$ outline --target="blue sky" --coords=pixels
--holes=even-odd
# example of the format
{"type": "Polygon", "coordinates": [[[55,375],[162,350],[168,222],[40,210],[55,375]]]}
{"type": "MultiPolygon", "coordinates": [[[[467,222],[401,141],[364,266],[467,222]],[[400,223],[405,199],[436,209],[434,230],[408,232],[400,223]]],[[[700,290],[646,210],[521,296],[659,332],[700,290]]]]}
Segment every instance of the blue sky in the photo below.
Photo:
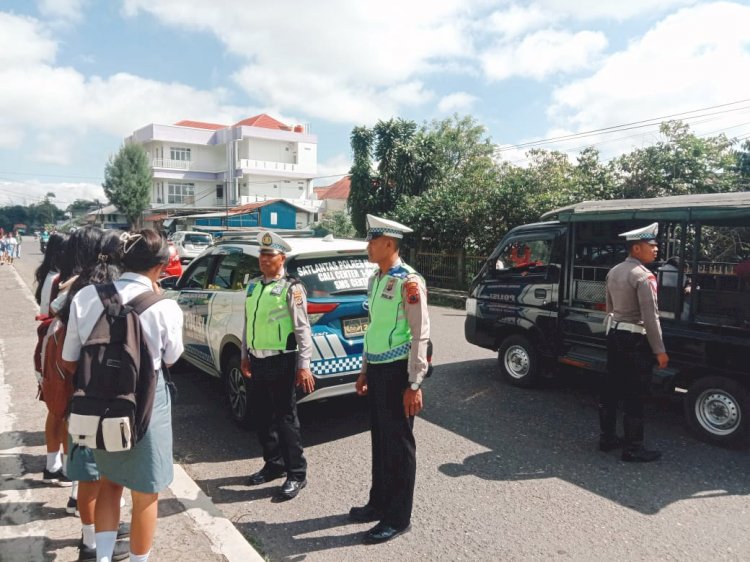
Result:
{"type": "MultiPolygon", "coordinates": [[[[171,123],[184,118],[230,124],[263,111],[290,124],[307,123],[319,139],[319,186],[331,183],[350,166],[349,134],[353,126],[398,116],[422,122],[455,114],[472,114],[504,150],[501,156],[522,166],[526,153],[513,145],[750,99],[750,5],[746,2],[704,2],[692,0],[537,0],[529,3],[498,0],[381,0],[376,3],[357,0],[262,2],[251,0],[13,0],[0,3],[0,204],[32,202],[51,190],[63,206],[79,197],[102,196],[100,185],[106,159],[132,131],[151,122],[171,123]]],[[[605,158],[660,140],[657,125],[635,130],[544,145],[574,154],[588,144],[598,147],[605,158]]],[[[717,115],[690,114],[688,120],[699,134],[725,133],[743,139],[750,133],[750,101],[723,107],[717,115]]]]}

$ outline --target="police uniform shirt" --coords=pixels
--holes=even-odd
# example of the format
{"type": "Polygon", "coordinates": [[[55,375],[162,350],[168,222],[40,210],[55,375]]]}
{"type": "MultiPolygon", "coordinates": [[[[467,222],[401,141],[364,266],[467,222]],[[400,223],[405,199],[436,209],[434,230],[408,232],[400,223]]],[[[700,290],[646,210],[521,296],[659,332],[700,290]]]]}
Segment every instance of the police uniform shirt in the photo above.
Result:
{"type": "MultiPolygon", "coordinates": [[[[287,292],[287,306],[290,315],[297,344],[297,369],[309,369],[312,355],[312,344],[311,329],[307,313],[307,301],[304,286],[298,282],[291,286],[287,292]]],[[[292,353],[296,350],[283,351],[277,350],[260,350],[247,347],[247,319],[245,316],[242,333],[242,359],[247,358],[248,352],[258,359],[265,358],[282,353],[292,353]]],[[[278,280],[264,277],[259,281],[265,285],[278,280]]],[[[280,278],[284,278],[286,272],[282,270],[280,278]]]]}
{"type": "MultiPolygon", "coordinates": [[[[408,274],[406,281],[402,285],[402,304],[412,337],[408,361],[409,383],[421,384],[427,372],[429,365],[427,361],[427,352],[430,330],[429,316],[427,306],[427,293],[423,279],[418,274],[408,274]]],[[[378,268],[370,279],[368,286],[368,297],[372,292],[374,283],[389,273],[383,274],[378,268]]],[[[363,362],[362,373],[366,374],[367,367],[366,354],[363,353],[363,362]]],[[[390,269],[399,268],[402,264],[400,258],[390,269]]]]}
{"type": "Polygon", "coordinates": [[[623,322],[642,325],[645,329],[647,338],[654,354],[664,353],[665,349],[662,339],[662,334],[659,317],[657,298],[657,284],[656,277],[636,258],[628,257],[621,263],[611,269],[607,276],[606,285],[606,310],[608,314],[612,314],[614,322],[623,322]]]}
{"type": "MultiPolygon", "coordinates": [[[[175,301],[171,299],[164,299],[147,308],[139,317],[143,335],[152,357],[155,371],[159,369],[163,361],[168,365],[174,364],[179,358],[183,351],[182,329],[183,325],[183,313],[175,301]]],[[[104,309],[94,285],[89,285],[80,290],[72,300],[62,358],[67,361],[74,362],[79,360],[81,347],[85,343],[104,309]]],[[[124,273],[114,285],[125,304],[142,293],[153,290],[151,279],[136,273],[124,273]]]]}

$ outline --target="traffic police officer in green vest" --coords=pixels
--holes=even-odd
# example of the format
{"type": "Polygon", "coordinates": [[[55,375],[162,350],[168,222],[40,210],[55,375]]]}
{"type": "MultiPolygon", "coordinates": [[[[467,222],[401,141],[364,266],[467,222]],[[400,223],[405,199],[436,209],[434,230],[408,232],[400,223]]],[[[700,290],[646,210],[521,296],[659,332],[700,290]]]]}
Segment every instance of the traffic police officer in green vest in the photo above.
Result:
{"type": "Polygon", "coordinates": [[[253,402],[258,408],[258,437],[263,450],[264,464],[262,469],[249,477],[248,485],[258,485],[287,476],[277,495],[278,500],[293,499],[306,485],[306,463],[300,437],[300,426],[297,414],[295,386],[300,386],[305,393],[313,392],[315,382],[310,370],[312,348],[311,329],[307,314],[307,303],[304,287],[298,280],[286,274],[284,266],[287,252],[292,249],[281,236],[272,232],[262,232],[257,236],[260,249],[259,262],[262,275],[248,283],[243,338],[241,368],[244,377],[252,379],[253,402]]]}
{"type": "Polygon", "coordinates": [[[362,371],[356,383],[357,393],[368,397],[371,417],[372,463],[372,482],[367,505],[350,509],[350,519],[359,522],[379,522],[365,534],[364,543],[371,544],[385,542],[409,530],[416,473],[416,447],[413,431],[413,418],[421,411],[423,403],[421,385],[428,370],[427,352],[429,339],[429,321],[424,280],[416,271],[401,260],[399,254],[400,241],[411,229],[397,222],[367,215],[368,260],[379,265],[368,284],[369,326],[365,335],[362,371]]]}
{"type": "Polygon", "coordinates": [[[667,367],[669,359],[663,342],[657,300],[657,281],[654,273],[645,267],[656,259],[658,250],[657,236],[658,222],[648,226],[619,234],[628,244],[628,257],[609,271],[606,280],[607,363],[608,375],[602,381],[599,410],[601,430],[599,448],[603,451],[611,451],[622,447],[622,460],[628,462],[648,462],[657,460],[662,456],[659,451],[644,448],[643,394],[651,376],[654,365],[662,369],[667,367]],[[623,404],[624,440],[616,435],[617,410],[620,400],[623,404]]]}

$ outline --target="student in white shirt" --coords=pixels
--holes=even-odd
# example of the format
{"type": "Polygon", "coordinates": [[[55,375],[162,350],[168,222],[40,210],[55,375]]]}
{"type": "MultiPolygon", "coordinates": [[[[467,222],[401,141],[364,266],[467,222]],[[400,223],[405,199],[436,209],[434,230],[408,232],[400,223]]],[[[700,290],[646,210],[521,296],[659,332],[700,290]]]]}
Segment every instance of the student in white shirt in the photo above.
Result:
{"type": "MultiPolygon", "coordinates": [[[[96,550],[98,559],[111,559],[120,518],[120,500],[124,486],[131,490],[133,503],[130,545],[130,560],[140,562],[147,561],[151,548],[157,520],[158,493],[171,483],[173,476],[171,411],[171,401],[162,370],[162,364],[168,366],[177,361],[183,350],[182,333],[183,315],[175,300],[165,299],[149,307],[140,317],[142,332],[151,353],[156,376],[158,380],[152,415],[147,432],[134,448],[125,452],[111,453],[101,450],[92,451],[101,476],[96,513],[96,550]]],[[[125,272],[114,285],[125,303],[144,292],[158,290],[157,283],[163,267],[168,264],[169,254],[167,245],[155,231],[146,229],[138,232],[123,235],[123,252],[122,261],[125,272]]],[[[86,286],[73,298],[62,358],[74,367],[79,359],[81,349],[104,309],[94,286],[86,286]]]]}

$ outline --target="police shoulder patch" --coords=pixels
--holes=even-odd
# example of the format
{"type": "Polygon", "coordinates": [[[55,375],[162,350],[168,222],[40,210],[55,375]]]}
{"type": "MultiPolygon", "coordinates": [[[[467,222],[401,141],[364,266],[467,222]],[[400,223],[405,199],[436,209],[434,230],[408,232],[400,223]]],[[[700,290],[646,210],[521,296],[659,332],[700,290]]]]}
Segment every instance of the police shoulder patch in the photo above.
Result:
{"type": "Polygon", "coordinates": [[[419,285],[416,281],[407,281],[405,284],[406,300],[408,304],[418,304],[420,300],[420,296],[419,285]]]}
{"type": "Polygon", "coordinates": [[[303,302],[303,295],[302,290],[299,286],[295,285],[292,288],[292,293],[294,300],[294,302],[296,306],[302,306],[303,302]]]}

